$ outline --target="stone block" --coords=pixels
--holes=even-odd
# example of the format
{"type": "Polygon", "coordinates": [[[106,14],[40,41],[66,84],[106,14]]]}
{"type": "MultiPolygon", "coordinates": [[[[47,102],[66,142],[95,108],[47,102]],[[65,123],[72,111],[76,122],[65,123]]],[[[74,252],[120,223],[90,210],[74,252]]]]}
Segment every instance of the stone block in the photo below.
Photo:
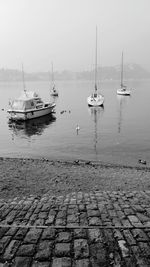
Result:
{"type": "Polygon", "coordinates": [[[86,239],[87,235],[87,230],[85,229],[80,228],[78,229],[74,229],[74,239],[86,239]]]}
{"type": "Polygon", "coordinates": [[[37,243],[38,240],[43,230],[41,229],[33,228],[29,230],[24,240],[24,243],[37,243]]]}
{"type": "Polygon", "coordinates": [[[64,258],[53,258],[52,263],[52,267],[71,267],[72,266],[71,263],[71,259],[66,257],[62,257],[64,258]]]}
{"type": "Polygon", "coordinates": [[[55,219],[55,215],[49,215],[46,221],[45,220],[45,225],[49,225],[53,224],[55,219]]]}
{"type": "Polygon", "coordinates": [[[92,226],[92,225],[94,226],[97,225],[95,226],[99,225],[102,225],[102,222],[99,217],[89,217],[89,225],[92,226]]]}
{"type": "Polygon", "coordinates": [[[56,256],[61,257],[70,256],[71,248],[71,247],[70,243],[57,243],[55,246],[55,254],[56,256]]]}
{"type": "Polygon", "coordinates": [[[23,239],[28,231],[28,229],[26,228],[19,228],[14,237],[14,239],[20,240],[24,240],[23,239]]]}
{"type": "Polygon", "coordinates": [[[75,259],[85,258],[89,257],[89,247],[86,239],[78,239],[74,240],[74,255],[75,259]]]}
{"type": "Polygon", "coordinates": [[[35,245],[33,244],[23,244],[25,245],[21,245],[18,250],[16,255],[19,256],[28,256],[26,257],[34,256],[35,250],[35,245]]]}
{"type": "Polygon", "coordinates": [[[89,259],[79,259],[81,260],[76,260],[73,265],[73,267],[91,267],[91,265],[89,259]]]}
{"type": "Polygon", "coordinates": [[[137,229],[133,229],[132,231],[133,235],[137,242],[138,241],[148,241],[149,239],[146,233],[141,229],[135,228],[137,229]]]}
{"type": "Polygon", "coordinates": [[[4,251],[6,247],[9,243],[11,239],[11,237],[9,236],[5,236],[1,238],[0,241],[0,254],[4,253],[4,251]]]}
{"type": "Polygon", "coordinates": [[[3,258],[6,260],[11,260],[14,256],[16,252],[17,251],[19,246],[20,246],[21,242],[22,241],[16,240],[12,240],[9,244],[5,250],[5,252],[3,258]]]}
{"type": "Polygon", "coordinates": [[[61,242],[70,242],[71,240],[71,233],[69,232],[64,231],[66,232],[61,232],[59,233],[57,239],[56,237],[56,242],[60,243],[61,242]]]}
{"type": "Polygon", "coordinates": [[[53,242],[47,241],[49,240],[43,240],[45,241],[41,241],[38,245],[37,248],[37,252],[34,257],[35,259],[39,261],[43,261],[50,260],[51,255],[52,251],[53,242]]]}
{"type": "Polygon", "coordinates": [[[28,257],[16,257],[12,265],[12,267],[30,267],[31,265],[32,258],[28,257]]]}
{"type": "Polygon", "coordinates": [[[101,230],[99,229],[88,229],[88,232],[89,240],[91,243],[102,242],[103,242],[103,234],[101,230]]]}
{"type": "MultiPolygon", "coordinates": [[[[93,267],[99,266],[104,267],[102,266],[106,266],[107,258],[107,253],[106,249],[102,243],[98,243],[94,244],[94,243],[90,245],[90,257],[92,264],[93,267]]],[[[109,266],[108,264],[107,266],[109,266]]]]}
{"type": "Polygon", "coordinates": [[[133,235],[132,236],[132,232],[129,230],[123,230],[123,235],[124,233],[125,238],[129,245],[136,245],[136,241],[133,235]]]}
{"type": "Polygon", "coordinates": [[[44,262],[46,261],[39,262],[35,260],[35,262],[34,260],[31,266],[32,267],[50,267],[50,262],[48,261],[44,262]]]}
{"type": "Polygon", "coordinates": [[[50,240],[55,238],[55,236],[56,230],[54,228],[48,227],[44,229],[42,235],[41,239],[45,240],[44,239],[50,240]]]}

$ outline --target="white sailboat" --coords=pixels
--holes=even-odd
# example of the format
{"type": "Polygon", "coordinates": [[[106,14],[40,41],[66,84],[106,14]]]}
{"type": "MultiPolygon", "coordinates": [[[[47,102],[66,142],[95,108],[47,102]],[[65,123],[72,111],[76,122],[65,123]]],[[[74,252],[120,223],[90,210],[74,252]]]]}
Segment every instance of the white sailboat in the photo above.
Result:
{"type": "Polygon", "coordinates": [[[103,106],[104,102],[104,96],[102,94],[98,93],[97,82],[97,26],[96,29],[96,46],[95,61],[95,91],[87,98],[87,102],[89,106],[93,106],[95,107],[99,106],[103,106]]]}
{"type": "Polygon", "coordinates": [[[53,66],[53,62],[52,64],[52,74],[51,72],[52,80],[52,86],[51,93],[50,91],[51,96],[58,96],[58,92],[55,87],[54,79],[53,66]]]}
{"type": "Polygon", "coordinates": [[[121,88],[118,89],[117,92],[118,95],[125,95],[126,96],[131,94],[131,91],[129,90],[127,90],[127,86],[123,84],[123,53],[122,51],[122,55],[121,70],[121,88]]]}
{"type": "Polygon", "coordinates": [[[9,101],[9,108],[7,111],[9,114],[9,119],[16,121],[22,120],[25,121],[31,119],[40,117],[45,115],[50,114],[54,112],[54,108],[56,104],[53,102],[44,103],[37,93],[32,91],[27,91],[25,85],[24,79],[24,75],[23,66],[22,67],[23,83],[23,87],[24,89],[20,97],[11,101],[9,101]]]}

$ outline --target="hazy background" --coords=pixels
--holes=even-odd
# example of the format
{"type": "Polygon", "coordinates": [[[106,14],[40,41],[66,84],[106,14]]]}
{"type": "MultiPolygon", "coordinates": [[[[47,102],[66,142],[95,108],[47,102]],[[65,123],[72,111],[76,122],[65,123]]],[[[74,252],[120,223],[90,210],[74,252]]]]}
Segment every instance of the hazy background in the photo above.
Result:
{"type": "Polygon", "coordinates": [[[22,61],[26,71],[48,71],[51,67],[51,61],[53,61],[55,70],[60,71],[64,70],[79,71],[92,70],[94,65],[95,51],[95,27],[98,26],[98,63],[103,66],[110,66],[120,64],[122,50],[124,50],[124,61],[130,63],[135,63],[140,64],[145,68],[150,71],[149,49],[150,49],[150,0],[0,0],[0,68],[13,68],[20,69],[22,61]]]}

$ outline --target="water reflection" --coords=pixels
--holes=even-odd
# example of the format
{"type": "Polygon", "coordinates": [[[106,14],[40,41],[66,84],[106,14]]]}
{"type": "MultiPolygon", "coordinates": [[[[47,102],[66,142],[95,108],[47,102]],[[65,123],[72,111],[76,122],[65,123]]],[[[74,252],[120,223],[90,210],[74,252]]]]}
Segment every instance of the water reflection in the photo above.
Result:
{"type": "Polygon", "coordinates": [[[97,150],[98,138],[98,121],[99,117],[103,114],[104,110],[104,107],[100,106],[101,107],[89,107],[89,111],[93,119],[94,125],[94,148],[96,157],[97,159],[97,154],[98,154],[97,150]]]}
{"type": "Polygon", "coordinates": [[[17,122],[9,120],[8,122],[9,130],[13,131],[12,132],[12,139],[14,139],[14,134],[15,136],[24,137],[30,137],[34,135],[42,135],[43,131],[51,124],[56,120],[55,116],[53,114],[50,114],[37,118],[26,121],[23,121],[17,122]]]}
{"type": "Polygon", "coordinates": [[[125,108],[127,104],[127,102],[128,96],[117,95],[117,99],[119,104],[119,108],[118,123],[118,133],[121,133],[122,126],[123,120],[123,111],[125,108]]]}

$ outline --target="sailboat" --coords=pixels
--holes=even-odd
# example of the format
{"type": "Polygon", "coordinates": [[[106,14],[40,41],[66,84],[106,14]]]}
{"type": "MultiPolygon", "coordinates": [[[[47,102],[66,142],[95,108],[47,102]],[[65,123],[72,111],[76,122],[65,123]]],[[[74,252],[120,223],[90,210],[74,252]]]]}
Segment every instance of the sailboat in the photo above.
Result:
{"type": "Polygon", "coordinates": [[[37,118],[45,115],[53,113],[55,108],[56,104],[53,102],[44,103],[43,101],[36,92],[32,91],[27,91],[25,85],[24,79],[24,75],[23,66],[22,67],[23,85],[23,89],[24,89],[20,97],[17,98],[9,102],[9,107],[10,107],[7,111],[9,114],[9,119],[10,119],[14,121],[25,121],[31,119],[37,118]]]}
{"type": "Polygon", "coordinates": [[[129,95],[131,94],[131,91],[129,90],[127,90],[127,86],[123,84],[123,53],[122,51],[122,55],[121,70],[121,88],[118,89],[117,92],[118,95],[126,95],[124,96],[129,95]]]}
{"type": "Polygon", "coordinates": [[[52,65],[52,75],[51,73],[52,79],[52,87],[50,95],[51,93],[51,96],[58,96],[58,92],[55,87],[54,79],[53,66],[53,62],[52,65]]]}
{"type": "Polygon", "coordinates": [[[98,94],[97,81],[97,26],[96,28],[96,46],[95,61],[95,89],[93,93],[87,98],[87,102],[89,106],[93,106],[95,107],[99,106],[103,106],[104,102],[104,96],[99,93],[98,94]]]}

